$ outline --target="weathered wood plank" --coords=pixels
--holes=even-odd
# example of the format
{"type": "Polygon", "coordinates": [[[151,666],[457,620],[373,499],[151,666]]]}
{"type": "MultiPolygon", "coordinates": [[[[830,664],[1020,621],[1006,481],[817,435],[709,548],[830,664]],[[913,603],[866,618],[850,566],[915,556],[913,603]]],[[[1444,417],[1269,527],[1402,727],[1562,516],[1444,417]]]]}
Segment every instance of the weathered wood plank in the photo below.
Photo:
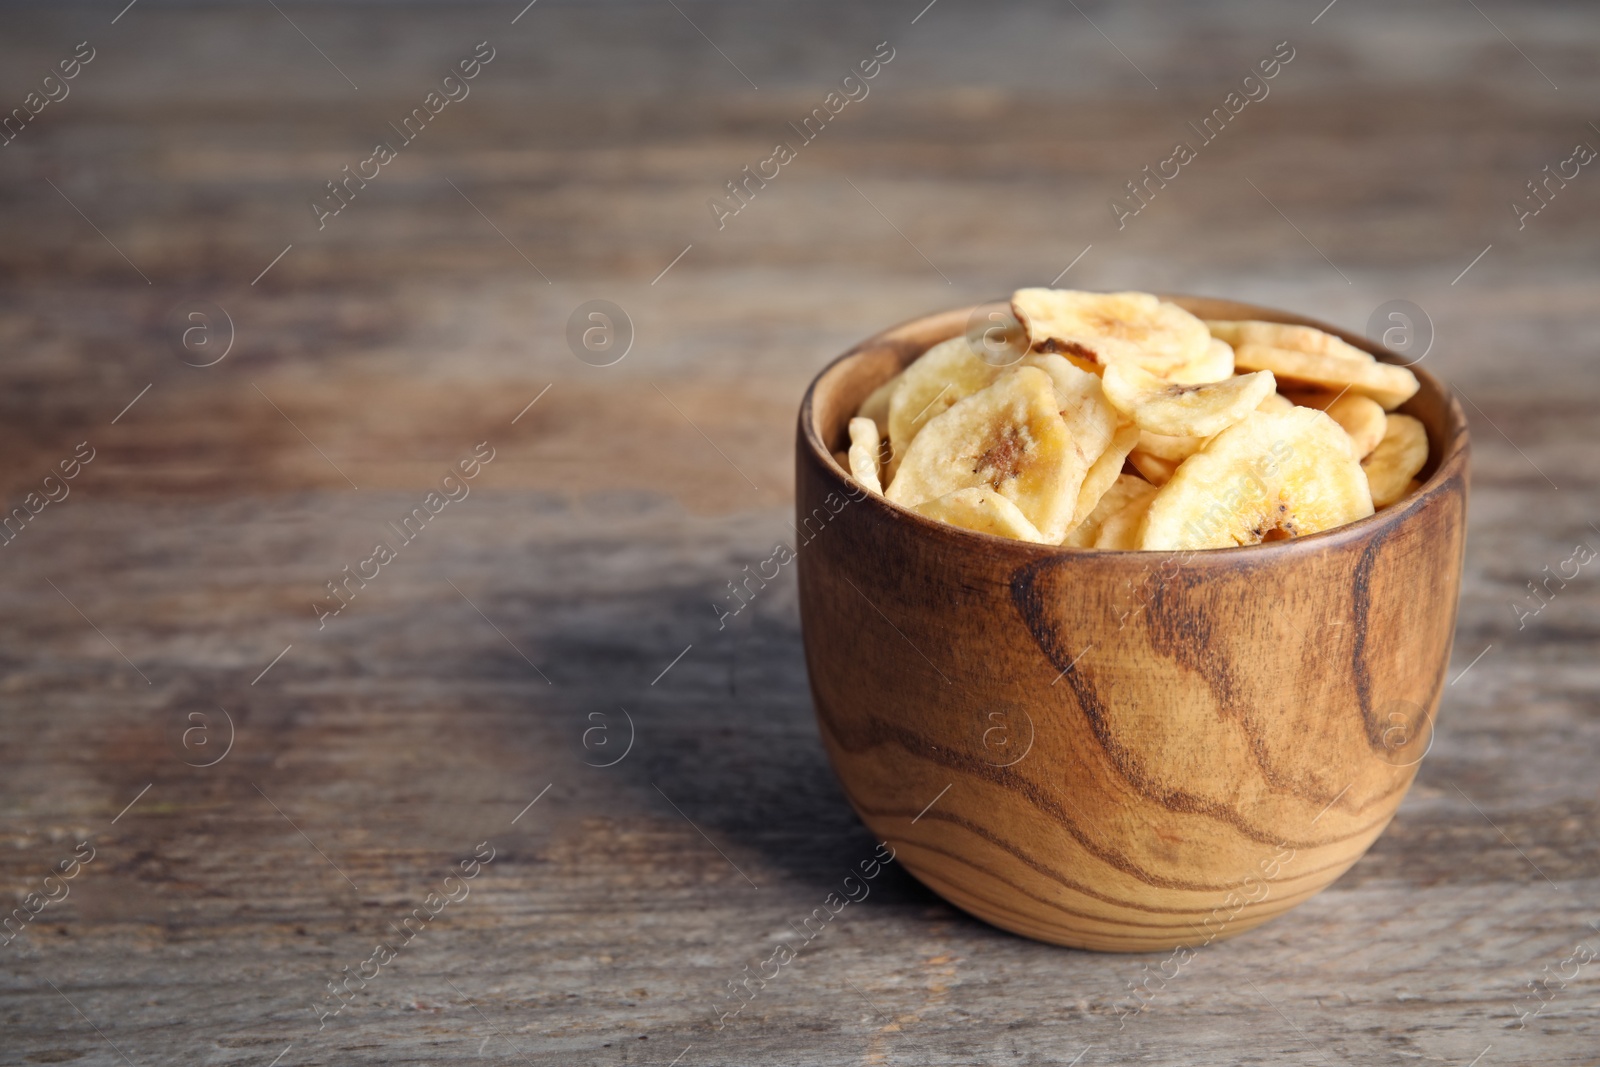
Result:
{"type": "Polygon", "coordinates": [[[1597,547],[1594,194],[1587,168],[1520,230],[1508,203],[1591,131],[1596,25],[1579,7],[1486,9],[1526,59],[1477,12],[1454,4],[1292,10],[1254,3],[1084,8],[1126,58],[1068,5],[894,7],[679,5],[761,89],[755,90],[668,4],[520,6],[283,7],[359,92],[270,6],[167,7],[145,0],[121,16],[96,4],[0,13],[0,93],[11,108],[81,39],[97,57],[0,155],[0,489],[14,506],[84,440],[96,457],[0,556],[0,887],[18,901],[85,840],[95,857],[0,956],[0,1062],[296,1064],[807,1062],[1234,1064],[1291,1061],[1583,1064],[1593,1060],[1600,969],[1584,965],[1534,1018],[1526,984],[1599,939],[1595,584],[1587,566],[1519,629],[1527,587],[1584,542],[1597,547]],[[891,868],[720,1032],[710,1010],[727,982],[769,955],[873,846],[832,780],[811,717],[790,574],[719,631],[713,603],[788,530],[793,410],[810,375],[852,341],[915,314],[1049,281],[1092,244],[1062,284],[1197,291],[1298,309],[1358,329],[1391,298],[1425,307],[1439,336],[1427,364],[1471,397],[1475,476],[1455,671],[1436,744],[1395,824],[1327,893],[1257,932],[1204,949],[1119,1030],[1117,1009],[1166,957],[1104,957],[1034,945],[969,920],[891,868]],[[482,39],[498,50],[472,88],[320,232],[306,203],[482,39]],[[1297,50],[1271,89],[1119,231],[1107,205],[1284,38],[1297,50]],[[720,231],[705,204],[884,39],[897,50],[879,78],[720,231]],[[496,458],[321,631],[311,605],[483,440],[496,458]],[[312,1004],[486,840],[496,858],[322,1030],[312,1004]],[[612,368],[579,363],[563,336],[573,308],[598,297],[627,309],[636,346],[612,368]],[[236,328],[229,357],[204,370],[175,359],[168,310],[200,297],[223,306],[236,328]],[[230,714],[235,745],[214,767],[176,741],[200,713],[217,744],[230,714]]]}

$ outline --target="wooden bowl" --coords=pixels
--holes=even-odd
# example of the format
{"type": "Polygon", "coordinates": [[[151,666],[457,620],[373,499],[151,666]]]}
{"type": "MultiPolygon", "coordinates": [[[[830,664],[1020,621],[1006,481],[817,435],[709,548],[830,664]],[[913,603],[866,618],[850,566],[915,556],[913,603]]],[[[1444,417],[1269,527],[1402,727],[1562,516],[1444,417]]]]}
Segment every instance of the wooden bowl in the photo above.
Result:
{"type": "MultiPolygon", "coordinates": [[[[861,490],[831,458],[845,444],[847,420],[870,391],[930,346],[963,331],[972,307],[921,318],[876,335],[833,362],[813,382],[800,407],[797,452],[798,569],[805,652],[821,735],[846,794],[865,823],[918,879],[962,909],[1007,930],[1057,944],[1109,951],[1157,951],[1234,935],[1275,917],[1324,888],[1357,860],[1389,823],[1428,748],[1449,662],[1463,559],[1469,444],[1462,411],[1446,387],[1419,367],[1420,392],[1402,408],[1426,425],[1432,451],[1420,491],[1372,517],[1324,533],[1254,546],[1181,554],[1101,551],[1034,545],[939,524],[861,490]]],[[[1314,325],[1393,363],[1399,360],[1355,335],[1291,314],[1234,302],[1170,296],[1202,318],[1259,319],[1314,325]]]]}

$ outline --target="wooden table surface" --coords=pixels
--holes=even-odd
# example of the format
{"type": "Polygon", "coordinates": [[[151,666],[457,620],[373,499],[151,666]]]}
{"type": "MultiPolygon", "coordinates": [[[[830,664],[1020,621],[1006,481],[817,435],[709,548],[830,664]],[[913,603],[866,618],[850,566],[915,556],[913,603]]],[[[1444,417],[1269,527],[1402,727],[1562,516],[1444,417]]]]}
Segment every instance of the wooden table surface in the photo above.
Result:
{"type": "Polygon", "coordinates": [[[0,949],[0,1063],[279,1064],[1571,1064],[1600,1062],[1600,839],[1597,570],[1571,562],[1540,600],[1528,588],[1600,544],[1597,238],[1600,174],[1569,161],[1578,142],[1600,146],[1600,20],[1584,5],[1302,3],[836,4],[162,4],[158,0],[0,8],[0,106],[33,109],[0,150],[0,481],[20,532],[0,548],[0,884],[21,912],[0,949]],[[791,569],[720,630],[726,586],[790,535],[792,417],[805,382],[838,351],[887,323],[1058,279],[1062,285],[1211,293],[1282,306],[1362,330],[1382,304],[1407,300],[1433,324],[1426,366],[1463,390],[1476,448],[1466,582],[1438,738],[1394,824],[1347,876],[1288,916],[1188,961],[1064,951],[996,932],[949,907],[893,867],[720,1030],[713,1009],[874,847],[833,781],[811,717],[791,569]],[[1285,40],[1293,56],[1210,143],[1192,129],[1285,40]],[[883,43],[889,59],[808,142],[791,130],[883,43]],[[1109,206],[1182,139],[1198,151],[1135,215],[1109,206]],[[609,351],[568,344],[569,317],[592,299],[622,308],[609,351]],[[783,140],[794,156],[733,215],[726,185],[783,140]],[[383,541],[395,552],[343,606],[328,592],[383,541]],[[311,205],[347,167],[378,172],[320,219],[311,205]],[[437,89],[458,94],[407,141],[396,128],[437,89]],[[474,52],[490,57],[468,84],[442,80],[474,52]],[[76,52],[92,56],[68,83],[43,79],[76,52]],[[429,522],[408,542],[392,529],[421,505],[429,522]],[[478,448],[474,479],[442,481],[478,448]]]}

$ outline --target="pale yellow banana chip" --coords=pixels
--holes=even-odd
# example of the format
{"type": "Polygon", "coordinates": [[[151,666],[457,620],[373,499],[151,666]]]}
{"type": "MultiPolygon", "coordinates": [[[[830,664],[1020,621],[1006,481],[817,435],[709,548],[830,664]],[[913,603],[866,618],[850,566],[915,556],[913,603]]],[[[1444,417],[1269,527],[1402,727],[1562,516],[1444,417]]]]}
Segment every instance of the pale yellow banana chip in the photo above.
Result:
{"type": "Polygon", "coordinates": [[[1079,491],[1071,522],[1074,529],[1088,517],[1098,505],[1101,498],[1119,479],[1127,455],[1141,439],[1142,433],[1133,424],[1125,424],[1116,431],[1111,442],[1089,467],[1079,491]]]}
{"type": "Polygon", "coordinates": [[[1384,437],[1386,430],[1386,415],[1381,405],[1368,397],[1346,394],[1322,409],[1342,427],[1351,438],[1353,453],[1358,460],[1365,458],[1384,437]]]}
{"type": "Polygon", "coordinates": [[[1383,437],[1361,464],[1366,473],[1370,489],[1370,497],[1374,507],[1385,507],[1406,495],[1409,484],[1425,464],[1428,456],[1428,441],[1423,424],[1415,418],[1401,414],[1391,414],[1386,417],[1386,427],[1383,437]]]}
{"type": "Polygon", "coordinates": [[[1225,341],[1236,348],[1246,344],[1265,345],[1315,355],[1343,356],[1371,361],[1375,358],[1369,353],[1346,342],[1334,335],[1310,326],[1254,320],[1206,320],[1206,325],[1213,337],[1225,341]]]}
{"type": "Polygon", "coordinates": [[[1255,410],[1277,387],[1271,372],[1246,374],[1211,383],[1188,385],[1167,381],[1131,364],[1116,363],[1107,367],[1102,382],[1106,397],[1114,407],[1134,420],[1141,429],[1166,436],[1210,436],[1220,432],[1255,410]]]}
{"type": "Polygon", "coordinates": [[[1284,412],[1292,409],[1294,405],[1293,401],[1279,392],[1274,392],[1265,398],[1256,410],[1268,412],[1284,412]]]}
{"type": "Polygon", "coordinates": [[[1165,485],[1179,465],[1178,461],[1164,459],[1158,456],[1143,452],[1136,448],[1128,454],[1127,462],[1134,467],[1143,478],[1152,485],[1159,486],[1165,485]]]}
{"type": "Polygon", "coordinates": [[[913,509],[924,516],[966,529],[1029,542],[1044,543],[1045,539],[1015,503],[991,489],[983,487],[972,487],[953,491],[935,499],[916,504],[913,509]]]}
{"type": "Polygon", "coordinates": [[[1097,293],[1080,291],[1034,288],[1018,290],[1012,297],[1012,311],[1027,330],[1033,350],[1073,355],[1105,367],[1117,361],[1130,361],[1154,371],[1167,371],[1199,361],[1208,351],[1210,336],[1203,322],[1180,307],[1142,292],[1097,293]]]}
{"type": "Polygon", "coordinates": [[[1037,367],[1050,375],[1060,413],[1073,437],[1074,445],[1086,465],[1094,463],[1110,444],[1120,420],[1118,415],[1105,396],[1100,378],[1078,367],[1059,354],[1031,353],[1023,358],[1022,365],[1037,367]]]}
{"type": "Polygon", "coordinates": [[[1203,436],[1171,436],[1155,434],[1140,429],[1135,447],[1143,453],[1176,463],[1180,462],[1199,450],[1208,438],[1203,436]]]}
{"type": "Polygon", "coordinates": [[[848,453],[849,469],[858,482],[872,492],[882,495],[880,475],[881,439],[877,425],[871,418],[855,417],[850,420],[848,426],[850,442],[848,453]]]}
{"type": "Polygon", "coordinates": [[[1070,530],[1062,542],[1063,546],[1085,548],[1094,547],[1103,524],[1136,497],[1148,498],[1153,495],[1156,488],[1139,476],[1130,474],[1118,474],[1112,483],[1100,497],[1092,511],[1080,522],[1070,530]]]}
{"type": "Polygon", "coordinates": [[[1420,384],[1408,368],[1378,362],[1365,354],[1363,359],[1338,355],[1317,354],[1248,343],[1235,347],[1235,368],[1250,371],[1271,370],[1279,381],[1314,386],[1339,392],[1345,390],[1371,398],[1388,410],[1398,407],[1417,392],[1420,384]]]}
{"type": "Polygon", "coordinates": [[[1087,469],[1058,410],[1051,377],[1036,367],[1019,366],[1008,371],[993,384],[965,398],[926,423],[912,441],[886,493],[888,500],[910,507],[963,488],[988,487],[1015,503],[1048,543],[1058,543],[1067,529],[1087,469]]]}
{"type": "Polygon", "coordinates": [[[1232,376],[1235,370],[1234,353],[1231,345],[1217,338],[1212,338],[1204,354],[1195,360],[1171,370],[1164,375],[1169,381],[1185,384],[1201,384],[1223,380],[1232,376]]]}
{"type": "Polygon", "coordinates": [[[878,427],[887,427],[892,396],[902,383],[904,371],[897,373],[876,389],[863,401],[857,413],[858,416],[872,419],[878,427]]]}
{"type": "Polygon", "coordinates": [[[966,397],[990,385],[1002,373],[1002,368],[988,364],[964,337],[957,337],[933,346],[903,371],[899,385],[890,395],[887,425],[890,446],[890,475],[903,459],[913,439],[926,423],[966,397]]]}
{"type": "Polygon", "coordinates": [[[1145,550],[1178,550],[1231,547],[1309,534],[1351,522],[1374,513],[1366,476],[1351,454],[1346,433],[1326,414],[1307,407],[1281,413],[1254,412],[1212,439],[1201,451],[1183,462],[1152,501],[1138,543],[1145,550]]]}
{"type": "Polygon", "coordinates": [[[1150,507],[1161,491],[1156,487],[1146,484],[1139,490],[1130,492],[1130,499],[1120,508],[1104,520],[1097,533],[1093,547],[1097,549],[1136,550],[1140,548],[1140,535],[1147,518],[1150,507]]]}

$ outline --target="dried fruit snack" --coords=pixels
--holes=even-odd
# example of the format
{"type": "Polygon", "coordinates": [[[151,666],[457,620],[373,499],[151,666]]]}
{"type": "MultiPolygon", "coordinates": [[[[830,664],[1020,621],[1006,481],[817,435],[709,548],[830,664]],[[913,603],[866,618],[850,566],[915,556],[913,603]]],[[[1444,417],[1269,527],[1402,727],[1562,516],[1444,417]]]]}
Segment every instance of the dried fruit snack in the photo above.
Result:
{"type": "Polygon", "coordinates": [[[1314,327],[1259,321],[1206,321],[1149,293],[1026,289],[1013,294],[1012,309],[1027,332],[1027,353],[1011,366],[997,366],[963,336],[935,345],[867,397],[849,426],[849,450],[835,456],[862,487],[936,520],[971,530],[1038,543],[1113,550],[1190,550],[1245,545],[1314,533],[1360,519],[1416,490],[1428,457],[1428,440],[1420,420],[1392,412],[1417,392],[1416,377],[1314,327]]]}
{"type": "Polygon", "coordinates": [[[1050,376],[1036,367],[1016,367],[989,386],[962,399],[925,425],[911,442],[885,495],[890,501],[912,507],[965,488],[987,487],[1015,504],[1048,543],[1057,543],[1066,534],[1087,467],[1058,408],[1050,376]]]}
{"type": "Polygon", "coordinates": [[[1314,533],[1366,517],[1375,510],[1364,472],[1354,458],[1344,431],[1326,413],[1304,407],[1282,413],[1253,412],[1215,437],[1205,448],[1182,463],[1153,499],[1136,547],[1146,550],[1172,550],[1229,547],[1314,533]]]}
{"type": "Polygon", "coordinates": [[[1028,333],[1031,347],[1037,351],[1065,353],[1103,368],[1115,362],[1129,361],[1152,371],[1170,373],[1205,358],[1211,349],[1211,336],[1204,323],[1184,309],[1141,292],[1101,293],[1046,289],[1022,289],[1012,295],[1012,310],[1028,333]]]}

